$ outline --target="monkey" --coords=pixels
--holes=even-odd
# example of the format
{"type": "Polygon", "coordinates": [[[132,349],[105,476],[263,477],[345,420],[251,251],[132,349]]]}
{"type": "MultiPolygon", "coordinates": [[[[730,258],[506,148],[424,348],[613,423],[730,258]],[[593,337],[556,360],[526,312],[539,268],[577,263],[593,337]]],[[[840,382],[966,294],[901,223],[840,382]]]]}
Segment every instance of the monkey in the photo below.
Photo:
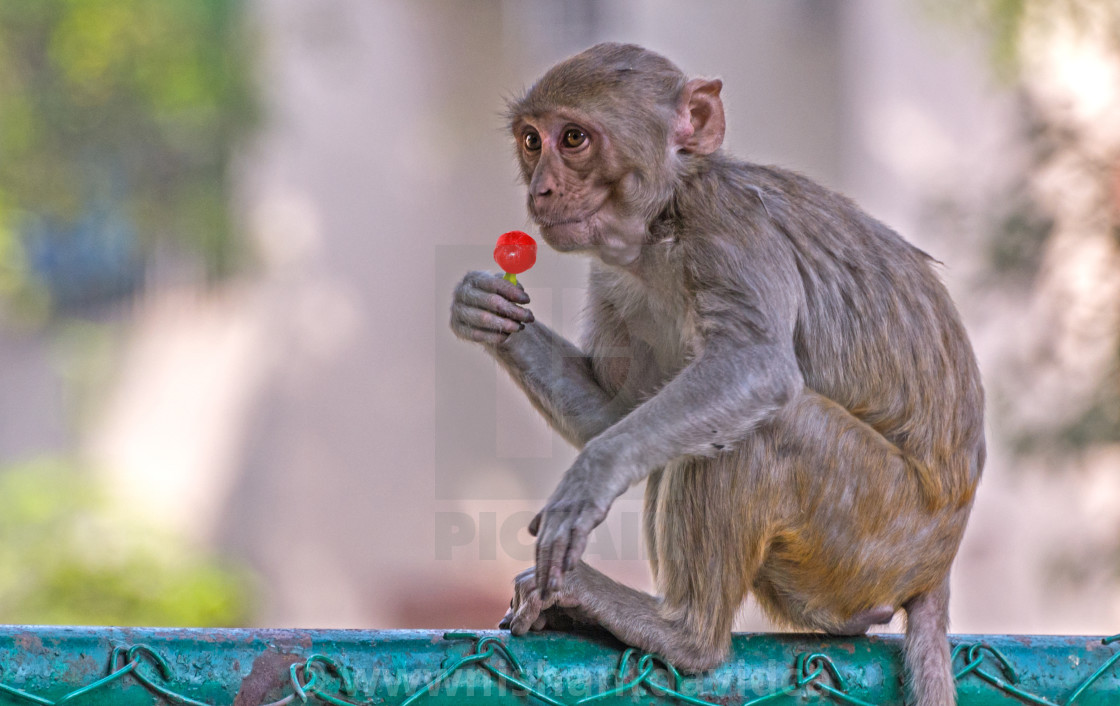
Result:
{"type": "Polygon", "coordinates": [[[558,63],[507,107],[530,218],[553,250],[590,256],[585,328],[579,347],[534,319],[525,290],[494,273],[470,271],[454,290],[450,324],[457,337],[479,343],[504,367],[548,422],[580,451],[528,529],[536,538],[536,565],[516,576],[510,609],[499,625],[515,635],[577,623],[593,624],[692,673],[715,667],[728,655],[734,614],[749,593],[779,626],[857,636],[905,611],[904,659],[910,700],[919,706],[944,706],[957,703],[947,635],[950,568],[961,541],[985,461],[984,396],[978,365],[963,324],[931,258],[845,197],[789,170],[742,161],[724,152],[725,118],[719,79],[689,78],[667,58],[636,45],[606,42],[558,63]],[[643,524],[657,596],[619,584],[581,560],[591,530],[603,520],[616,497],[645,479],[643,524]]]}

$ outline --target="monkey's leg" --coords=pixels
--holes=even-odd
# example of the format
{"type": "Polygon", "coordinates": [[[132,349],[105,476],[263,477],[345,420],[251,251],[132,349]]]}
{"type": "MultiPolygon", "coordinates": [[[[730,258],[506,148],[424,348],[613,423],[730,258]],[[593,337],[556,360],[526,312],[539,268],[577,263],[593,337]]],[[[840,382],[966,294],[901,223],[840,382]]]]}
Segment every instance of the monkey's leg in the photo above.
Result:
{"type": "Polygon", "coordinates": [[[590,358],[575,346],[542,324],[534,323],[526,326],[524,330],[510,336],[504,343],[491,347],[491,351],[534,405],[557,431],[578,448],[620,418],[626,411],[595,381],[590,358]]]}
{"type": "Polygon", "coordinates": [[[747,513],[742,501],[753,481],[743,465],[743,458],[755,454],[758,438],[754,435],[738,450],[710,458],[692,457],[671,462],[661,473],[655,485],[647,486],[646,520],[655,577],[661,597],[656,614],[665,622],[654,646],[638,645],[663,655],[679,668],[696,671],[713,667],[727,656],[733,619],[748,590],[749,582],[763,560],[770,518],[766,508],[747,513]]]}
{"type": "MultiPolygon", "coordinates": [[[[582,562],[568,572],[562,590],[543,601],[536,587],[536,575],[533,569],[524,570],[515,580],[515,594],[510,610],[498,626],[519,636],[530,630],[567,629],[574,623],[599,626],[627,644],[663,657],[680,669],[690,672],[700,671],[717,665],[725,658],[730,640],[730,621],[735,610],[728,611],[722,629],[710,630],[703,627],[704,620],[712,618],[716,614],[691,615],[683,605],[670,609],[658,598],[616,582],[582,562]]],[[[704,606],[695,606],[696,613],[704,613],[704,606]]]]}
{"type": "Polygon", "coordinates": [[[603,350],[594,351],[600,357],[598,361],[541,323],[535,322],[525,326],[524,330],[510,335],[503,343],[490,347],[491,352],[509,373],[531,402],[546,418],[552,426],[577,448],[583,448],[587,442],[620,419],[636,405],[636,394],[625,385],[628,353],[623,335],[619,334],[600,346],[614,345],[606,351],[615,357],[606,356],[603,350]],[[613,365],[622,369],[613,376],[621,379],[614,381],[622,389],[616,392],[603,388],[596,366],[613,365]]]}
{"type": "Polygon", "coordinates": [[[753,542],[742,542],[748,522],[740,500],[748,480],[738,471],[738,454],[728,454],[713,458],[684,458],[653,474],[646,490],[647,533],[655,576],[664,596],[659,598],[615,582],[581,561],[569,572],[559,593],[542,600],[536,585],[535,569],[528,569],[515,578],[515,593],[511,609],[500,624],[517,634],[549,628],[563,628],[566,622],[556,619],[558,612],[579,622],[598,625],[629,645],[660,655],[679,668],[693,673],[719,664],[728,652],[732,619],[746,592],[745,576],[760,563],[764,543],[760,531],[753,542]]]}
{"type": "Polygon", "coordinates": [[[756,497],[783,505],[761,569],[751,582],[760,604],[779,620],[835,634],[866,627],[901,606],[908,612],[905,654],[911,690],[917,706],[950,706],[956,702],[947,636],[948,573],[968,515],[968,505],[929,507],[922,479],[897,447],[835,403],[808,390],[782,409],[768,428],[769,461],[748,471],[758,485],[771,484],[771,494],[756,497]]]}

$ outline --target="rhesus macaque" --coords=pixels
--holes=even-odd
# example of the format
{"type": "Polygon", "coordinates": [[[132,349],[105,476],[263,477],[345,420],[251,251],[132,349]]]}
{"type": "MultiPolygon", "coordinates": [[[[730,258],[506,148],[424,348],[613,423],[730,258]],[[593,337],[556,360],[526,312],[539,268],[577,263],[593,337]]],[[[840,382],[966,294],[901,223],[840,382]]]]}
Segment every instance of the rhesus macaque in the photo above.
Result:
{"type": "Polygon", "coordinates": [[[579,348],[533,319],[524,290],[491,273],[469,272],[455,290],[450,325],[460,338],[480,342],[508,370],[542,415],[581,452],[529,528],[537,538],[536,566],[517,576],[511,608],[500,624],[519,634],[573,621],[598,624],[623,640],[693,672],[716,666],[727,654],[733,617],[748,591],[778,624],[853,636],[906,611],[906,659],[912,699],[921,706],[946,706],[956,702],[947,637],[948,579],[984,464],[983,393],[975,359],[958,315],[927,256],[845,198],[789,171],[742,162],[720,151],[725,129],[720,80],[689,79],[666,58],[634,45],[600,44],[557,65],[509,107],[509,119],[528,193],[528,211],[546,241],[558,251],[591,253],[587,329],[579,348]],[[620,585],[580,560],[590,531],[603,520],[616,496],[645,478],[645,530],[658,597],[620,585]]]}

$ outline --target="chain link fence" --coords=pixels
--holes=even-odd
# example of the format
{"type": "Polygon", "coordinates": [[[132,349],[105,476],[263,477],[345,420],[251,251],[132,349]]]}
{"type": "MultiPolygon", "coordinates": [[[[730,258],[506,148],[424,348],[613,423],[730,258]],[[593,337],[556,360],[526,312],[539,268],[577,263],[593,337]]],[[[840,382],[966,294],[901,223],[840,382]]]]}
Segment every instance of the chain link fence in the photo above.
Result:
{"type": "MultiPolygon", "coordinates": [[[[0,703],[57,706],[63,704],[180,704],[192,706],[282,706],[286,704],[397,705],[436,703],[524,703],[563,706],[616,703],[680,703],[704,706],[811,703],[880,706],[902,703],[903,679],[898,635],[842,639],[811,635],[744,634],[733,637],[731,658],[717,669],[687,677],[659,657],[626,648],[607,636],[540,633],[516,639],[505,632],[205,630],[94,628],[6,628],[0,629],[0,703]]],[[[1120,703],[1120,637],[953,636],[953,656],[961,705],[1030,704],[1045,706],[1085,706],[1120,703]]]]}

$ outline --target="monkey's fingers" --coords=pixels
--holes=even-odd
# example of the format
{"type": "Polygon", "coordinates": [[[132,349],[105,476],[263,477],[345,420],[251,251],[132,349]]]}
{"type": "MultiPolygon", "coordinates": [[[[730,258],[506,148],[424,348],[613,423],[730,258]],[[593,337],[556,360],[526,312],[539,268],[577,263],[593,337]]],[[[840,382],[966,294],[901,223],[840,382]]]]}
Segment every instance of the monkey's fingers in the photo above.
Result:
{"type": "Polygon", "coordinates": [[[515,285],[498,274],[486,272],[475,272],[468,275],[470,283],[480,289],[499,294],[511,301],[527,305],[530,301],[529,296],[519,284],[515,285]]]}
{"type": "Polygon", "coordinates": [[[556,563],[549,567],[548,572],[548,590],[547,597],[556,596],[563,588],[563,578],[564,570],[558,559],[556,563]]]}
{"type": "Polygon", "coordinates": [[[453,320],[452,327],[453,331],[457,337],[464,340],[496,346],[500,345],[506,342],[510,334],[501,332],[471,328],[464,323],[459,321],[453,320]]]}
{"type": "MultiPolygon", "coordinates": [[[[537,534],[537,540],[535,548],[535,579],[538,590],[547,597],[548,593],[547,588],[548,583],[547,581],[548,577],[547,568],[550,562],[550,556],[551,548],[545,540],[543,536],[537,534]]],[[[538,533],[540,530],[540,523],[538,523],[538,533]]]]}
{"type": "Polygon", "coordinates": [[[540,618],[543,606],[542,600],[537,592],[533,592],[524,599],[515,611],[509,622],[509,628],[512,634],[518,636],[526,634],[540,618]]]}
{"type": "Polygon", "coordinates": [[[586,548],[589,532],[577,524],[572,528],[567,551],[564,556],[563,569],[565,573],[569,571],[579,563],[586,548]]]}
{"type": "Polygon", "coordinates": [[[564,561],[568,551],[570,532],[567,526],[567,522],[562,522],[560,528],[547,527],[538,540],[537,583],[542,597],[546,599],[560,591],[563,584],[564,561]]]}
{"type": "MultiPolygon", "coordinates": [[[[549,626],[549,620],[547,615],[542,613],[532,624],[529,628],[530,631],[541,631],[545,629],[549,626]]],[[[513,614],[511,610],[499,624],[499,629],[511,629],[511,625],[513,620],[513,614]]]]}
{"type": "Polygon", "coordinates": [[[509,334],[524,329],[524,324],[518,321],[510,319],[486,310],[469,307],[462,307],[456,310],[456,320],[466,329],[492,333],[493,332],[509,334]]]}
{"type": "Polygon", "coordinates": [[[499,293],[489,292],[479,288],[469,288],[459,294],[457,298],[458,302],[472,308],[494,313],[505,318],[525,323],[531,323],[536,320],[532,311],[511,301],[499,293]]]}
{"type": "Polygon", "coordinates": [[[559,582],[554,580],[553,573],[554,568],[559,569],[559,563],[563,557],[563,552],[557,553],[555,544],[557,533],[554,526],[557,522],[556,513],[543,511],[535,518],[537,542],[535,551],[536,555],[535,578],[536,587],[541,596],[546,599],[559,587],[559,582]]]}

